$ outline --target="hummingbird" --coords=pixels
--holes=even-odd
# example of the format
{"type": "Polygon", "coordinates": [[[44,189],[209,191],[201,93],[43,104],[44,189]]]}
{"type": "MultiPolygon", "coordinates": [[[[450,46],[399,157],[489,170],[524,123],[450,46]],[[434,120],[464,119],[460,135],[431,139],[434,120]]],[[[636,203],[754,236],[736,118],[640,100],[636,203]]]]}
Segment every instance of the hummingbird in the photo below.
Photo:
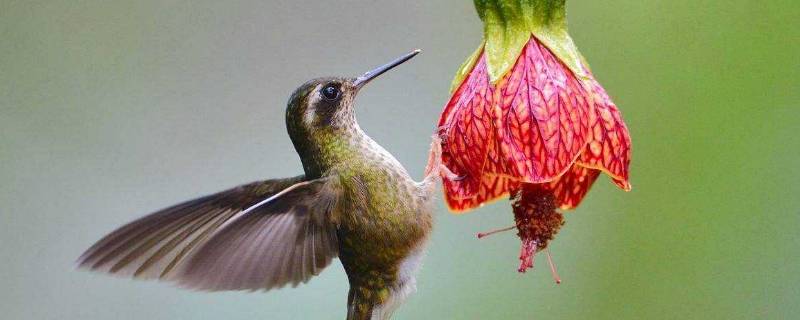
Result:
{"type": "Polygon", "coordinates": [[[388,319],[405,298],[415,290],[415,274],[419,268],[432,227],[432,198],[441,167],[438,136],[434,135],[423,181],[417,183],[396,159],[362,130],[355,118],[354,99],[362,87],[383,73],[407,61],[419,53],[417,49],[358,77],[328,77],[313,79],[303,84],[290,95],[285,114],[288,134],[301,161],[304,173],[295,177],[257,181],[175,205],[145,216],[113,231],[88,249],[77,261],[80,268],[136,278],[165,280],[184,288],[205,291],[245,290],[267,290],[306,283],[338,257],[346,272],[350,286],[347,301],[347,320],[388,319]]]}

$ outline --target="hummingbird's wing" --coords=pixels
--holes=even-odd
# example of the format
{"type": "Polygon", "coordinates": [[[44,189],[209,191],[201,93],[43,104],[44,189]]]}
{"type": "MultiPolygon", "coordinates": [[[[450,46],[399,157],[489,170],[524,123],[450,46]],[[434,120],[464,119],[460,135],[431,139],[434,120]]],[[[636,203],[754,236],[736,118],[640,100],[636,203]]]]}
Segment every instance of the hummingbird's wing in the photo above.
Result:
{"type": "Polygon", "coordinates": [[[298,183],[263,201],[231,219],[193,254],[176,276],[179,285],[192,289],[213,291],[228,290],[253,290],[279,288],[289,284],[293,286],[306,282],[325,268],[338,253],[338,244],[335,225],[331,221],[331,214],[339,204],[341,192],[336,178],[322,178],[298,183]]]}
{"type": "MultiPolygon", "coordinates": [[[[79,267],[125,276],[178,280],[190,287],[213,290],[209,283],[192,281],[192,275],[222,263],[230,263],[222,274],[214,275],[228,280],[257,279],[256,274],[261,271],[261,280],[270,280],[257,288],[266,288],[304,281],[321,271],[337,255],[335,231],[327,215],[336,202],[335,190],[326,179],[306,181],[304,175],[292,178],[258,181],[170,207],[141,218],[120,228],[103,238],[85,252],[78,260],[79,267]],[[205,252],[212,251],[194,259],[190,259],[203,246],[205,252]],[[224,255],[211,249],[227,245],[224,255]],[[192,268],[186,268],[189,260],[203,263],[194,263],[192,268]],[[219,245],[208,245],[211,238],[215,238],[219,245]],[[281,256],[283,260],[275,259],[266,261],[276,255],[281,256]],[[252,222],[249,228],[244,228],[242,223],[252,222]],[[215,237],[218,233],[226,236],[215,237]],[[284,272],[284,263],[288,269],[284,272]]],[[[234,283],[228,282],[226,289],[249,289],[255,284],[236,282],[240,287],[230,287],[234,283]]]]}

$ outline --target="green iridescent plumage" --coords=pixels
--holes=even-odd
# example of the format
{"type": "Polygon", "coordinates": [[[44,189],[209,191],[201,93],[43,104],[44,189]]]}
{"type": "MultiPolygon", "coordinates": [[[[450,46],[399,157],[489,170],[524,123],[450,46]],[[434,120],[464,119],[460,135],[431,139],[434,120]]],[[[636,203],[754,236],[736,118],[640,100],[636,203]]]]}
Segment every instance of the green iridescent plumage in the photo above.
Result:
{"type": "Polygon", "coordinates": [[[347,273],[350,285],[347,319],[387,319],[398,305],[415,287],[414,275],[432,226],[430,201],[438,172],[428,170],[423,182],[415,182],[396,159],[362,131],[356,122],[353,101],[362,86],[378,75],[416,55],[417,50],[357,78],[319,78],[305,83],[291,95],[286,112],[287,131],[302,162],[304,174],[293,178],[258,181],[160,210],[122,227],[100,240],[78,259],[81,267],[114,274],[173,281],[184,287],[199,290],[267,290],[306,282],[339,257],[347,273]]]}

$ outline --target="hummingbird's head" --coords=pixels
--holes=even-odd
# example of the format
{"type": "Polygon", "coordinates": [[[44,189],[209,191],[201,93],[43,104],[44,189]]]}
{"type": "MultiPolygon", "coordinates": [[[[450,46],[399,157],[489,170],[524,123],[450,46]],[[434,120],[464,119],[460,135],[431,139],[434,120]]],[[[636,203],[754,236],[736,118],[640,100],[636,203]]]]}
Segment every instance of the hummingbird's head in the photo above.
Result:
{"type": "Polygon", "coordinates": [[[355,115],[353,105],[354,98],[363,86],[381,74],[410,59],[421,51],[417,49],[386,64],[372,70],[361,76],[353,78],[331,77],[318,78],[308,81],[295,90],[289,100],[286,112],[287,128],[293,140],[325,128],[351,128],[355,126],[355,115]]]}
{"type": "Polygon", "coordinates": [[[299,87],[291,96],[287,106],[286,119],[290,133],[300,131],[311,133],[326,127],[343,127],[351,124],[354,119],[353,101],[358,90],[354,83],[354,78],[330,77],[311,79],[299,87]]]}

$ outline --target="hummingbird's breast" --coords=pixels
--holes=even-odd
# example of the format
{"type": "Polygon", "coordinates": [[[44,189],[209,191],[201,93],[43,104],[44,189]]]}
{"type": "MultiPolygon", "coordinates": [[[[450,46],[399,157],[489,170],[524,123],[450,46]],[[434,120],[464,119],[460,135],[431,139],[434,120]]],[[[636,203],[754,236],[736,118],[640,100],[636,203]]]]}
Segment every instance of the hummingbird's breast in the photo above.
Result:
{"type": "Polygon", "coordinates": [[[356,136],[352,141],[354,150],[348,159],[343,159],[337,167],[337,172],[345,178],[343,183],[359,208],[353,218],[365,218],[373,220],[377,223],[406,223],[428,213],[426,203],[427,198],[417,183],[410,176],[407,171],[397,159],[367,135],[356,136]]]}
{"type": "Polygon", "coordinates": [[[409,257],[419,255],[432,228],[432,207],[429,192],[412,179],[404,167],[387,151],[359,129],[355,131],[343,141],[332,143],[329,147],[335,154],[328,157],[330,161],[325,165],[330,173],[338,176],[344,193],[335,220],[337,224],[340,244],[339,255],[353,286],[369,287],[367,290],[379,291],[405,282],[403,273],[409,257]]]}

